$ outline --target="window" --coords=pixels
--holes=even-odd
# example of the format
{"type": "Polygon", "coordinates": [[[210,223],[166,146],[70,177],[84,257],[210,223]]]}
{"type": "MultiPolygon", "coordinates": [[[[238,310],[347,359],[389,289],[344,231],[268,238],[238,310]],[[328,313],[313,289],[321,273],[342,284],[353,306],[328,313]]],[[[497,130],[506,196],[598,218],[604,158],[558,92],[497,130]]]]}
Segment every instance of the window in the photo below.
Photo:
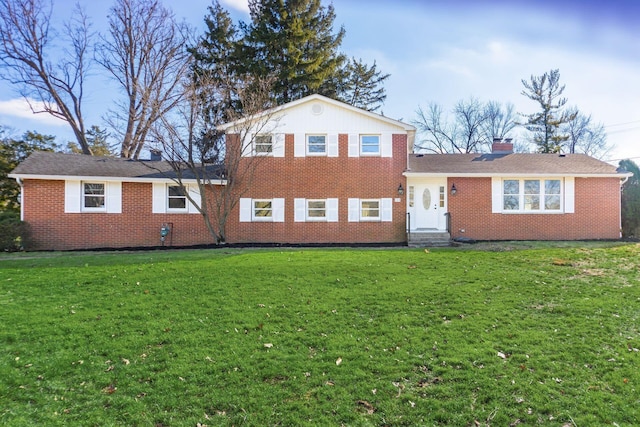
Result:
{"type": "Polygon", "coordinates": [[[503,181],[503,210],[513,212],[530,212],[561,211],[561,180],[557,179],[537,180],[539,179],[509,179],[503,181]]]}
{"type": "Polygon", "coordinates": [[[252,213],[253,219],[258,221],[263,220],[272,220],[273,216],[273,202],[270,200],[253,200],[253,211],[252,213]]]}
{"type": "Polygon", "coordinates": [[[106,210],[105,197],[105,183],[87,183],[86,181],[83,185],[83,208],[90,210],[106,210]]]}
{"type": "Polygon", "coordinates": [[[307,155],[327,155],[326,135],[307,135],[307,155]]]}
{"type": "Polygon", "coordinates": [[[439,206],[440,208],[444,208],[445,206],[445,188],[444,186],[440,186],[439,189],[439,206]]]}
{"type": "Polygon", "coordinates": [[[273,139],[272,135],[268,134],[264,134],[260,135],[256,135],[254,141],[255,153],[259,155],[268,155],[273,153],[273,139]]]}
{"type": "Polygon", "coordinates": [[[360,135],[360,155],[380,155],[380,135],[360,135]]]}
{"type": "Polygon", "coordinates": [[[326,200],[307,200],[306,212],[307,220],[312,221],[317,221],[326,220],[327,216],[327,211],[326,200]]]}
{"type": "Polygon", "coordinates": [[[185,188],[178,185],[168,185],[168,209],[183,210],[187,208],[187,200],[185,192],[185,188]]]}
{"type": "Polygon", "coordinates": [[[380,220],[380,200],[360,200],[360,220],[380,220]]]}
{"type": "Polygon", "coordinates": [[[409,186],[408,191],[409,207],[414,207],[414,203],[415,191],[414,186],[409,186]]]}

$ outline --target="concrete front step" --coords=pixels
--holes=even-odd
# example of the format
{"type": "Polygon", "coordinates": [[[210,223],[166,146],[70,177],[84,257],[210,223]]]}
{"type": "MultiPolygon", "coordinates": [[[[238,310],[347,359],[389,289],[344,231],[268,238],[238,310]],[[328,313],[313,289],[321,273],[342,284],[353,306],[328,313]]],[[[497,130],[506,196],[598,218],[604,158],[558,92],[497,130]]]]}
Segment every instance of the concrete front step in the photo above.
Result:
{"type": "Polygon", "coordinates": [[[441,246],[449,246],[451,242],[450,239],[450,234],[446,232],[415,232],[415,231],[408,234],[408,246],[413,247],[441,246]]]}

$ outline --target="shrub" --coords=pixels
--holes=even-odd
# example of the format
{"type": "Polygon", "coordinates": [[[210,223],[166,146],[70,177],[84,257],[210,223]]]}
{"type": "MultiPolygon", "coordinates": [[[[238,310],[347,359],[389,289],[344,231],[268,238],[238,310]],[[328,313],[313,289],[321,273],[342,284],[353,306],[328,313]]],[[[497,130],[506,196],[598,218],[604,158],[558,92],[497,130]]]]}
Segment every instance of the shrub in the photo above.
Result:
{"type": "Polygon", "coordinates": [[[23,222],[15,212],[0,212],[0,250],[10,252],[22,250],[28,240],[29,235],[27,223],[23,222]]]}

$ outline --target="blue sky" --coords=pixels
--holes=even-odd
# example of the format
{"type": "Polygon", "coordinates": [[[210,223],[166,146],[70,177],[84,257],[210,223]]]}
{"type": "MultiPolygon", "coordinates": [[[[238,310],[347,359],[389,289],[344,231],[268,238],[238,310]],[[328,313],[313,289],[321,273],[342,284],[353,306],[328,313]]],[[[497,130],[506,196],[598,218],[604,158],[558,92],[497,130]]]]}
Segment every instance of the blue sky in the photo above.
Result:
{"type": "MultiPolygon", "coordinates": [[[[473,1],[437,0],[433,1],[335,0],[336,26],[345,26],[346,34],[342,47],[345,54],[361,58],[370,63],[376,61],[380,69],[391,75],[386,84],[387,100],[382,112],[387,116],[409,122],[415,119],[417,108],[435,101],[449,111],[457,101],[473,96],[482,101],[494,100],[515,105],[518,112],[529,113],[536,111],[536,104],[522,95],[522,80],[558,67],[569,103],[605,125],[610,142],[617,147],[607,156],[610,161],[629,157],[640,163],[640,2],[632,0],[613,0],[605,2],[559,1],[473,1]]],[[[67,125],[44,115],[34,116],[20,110],[22,103],[6,82],[0,82],[0,124],[11,126],[16,134],[31,130],[57,135],[60,141],[74,140],[67,125]]],[[[91,76],[87,101],[87,124],[102,124],[102,117],[113,100],[114,89],[97,71],[91,76]]],[[[201,29],[210,0],[164,0],[165,5],[192,25],[201,29]]],[[[110,1],[82,0],[98,30],[104,29],[110,1]]],[[[248,20],[246,0],[220,0],[236,19],[248,20]]],[[[73,4],[72,0],[54,0],[54,14],[63,20],[73,4]]]]}

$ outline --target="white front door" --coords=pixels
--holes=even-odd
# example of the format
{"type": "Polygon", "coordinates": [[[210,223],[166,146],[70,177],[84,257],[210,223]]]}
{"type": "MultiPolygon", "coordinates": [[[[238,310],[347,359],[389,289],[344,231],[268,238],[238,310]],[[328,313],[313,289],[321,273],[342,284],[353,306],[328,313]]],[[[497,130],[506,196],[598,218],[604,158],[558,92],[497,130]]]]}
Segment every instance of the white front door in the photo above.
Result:
{"type": "Polygon", "coordinates": [[[408,183],[409,189],[409,209],[411,225],[410,230],[446,230],[446,181],[433,181],[417,181],[412,183],[408,183]]]}

